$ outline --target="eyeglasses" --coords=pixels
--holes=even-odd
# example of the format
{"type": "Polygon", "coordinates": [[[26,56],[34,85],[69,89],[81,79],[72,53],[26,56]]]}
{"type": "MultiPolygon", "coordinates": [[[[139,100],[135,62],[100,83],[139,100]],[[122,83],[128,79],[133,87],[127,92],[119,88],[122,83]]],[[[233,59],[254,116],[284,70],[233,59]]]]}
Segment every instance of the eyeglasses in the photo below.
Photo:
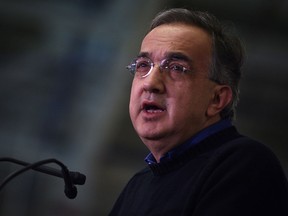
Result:
{"type": "MultiPolygon", "coordinates": [[[[185,74],[192,71],[188,69],[190,67],[187,61],[175,58],[168,58],[163,60],[162,60],[159,66],[160,71],[168,74],[174,79],[175,79],[182,77],[184,73],[185,74]]],[[[133,75],[138,78],[144,78],[148,76],[156,65],[152,60],[146,57],[140,57],[135,59],[134,59],[131,64],[127,66],[127,68],[130,72],[133,75]]]]}

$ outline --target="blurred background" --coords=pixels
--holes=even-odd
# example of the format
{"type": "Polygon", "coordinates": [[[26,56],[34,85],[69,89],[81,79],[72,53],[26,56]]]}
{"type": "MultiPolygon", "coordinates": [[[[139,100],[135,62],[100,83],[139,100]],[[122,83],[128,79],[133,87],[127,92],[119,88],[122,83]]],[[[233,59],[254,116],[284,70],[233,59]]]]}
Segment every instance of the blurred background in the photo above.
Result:
{"type": "MultiPolygon", "coordinates": [[[[84,173],[87,177],[86,185],[78,186],[78,196],[73,200],[67,199],[63,193],[64,184],[62,179],[32,171],[26,172],[9,183],[0,193],[0,216],[84,216],[107,215],[120,192],[130,177],[145,165],[144,158],[148,152],[136,135],[131,125],[128,113],[128,105],[131,77],[124,68],[138,52],[141,41],[149,26],[151,20],[160,10],[172,7],[187,7],[212,12],[222,20],[228,20],[234,23],[240,36],[246,45],[247,61],[244,67],[244,75],[241,85],[241,100],[238,108],[236,124],[241,132],[268,144],[279,158],[286,174],[288,176],[287,112],[288,108],[288,63],[288,0],[243,0],[239,1],[221,0],[196,0],[190,1],[148,0],[142,1],[122,0],[0,0],[0,157],[12,157],[32,163],[47,158],[56,158],[64,163],[70,170],[84,173]]],[[[4,162],[0,164],[0,174],[1,180],[10,173],[22,167],[4,162]]]]}

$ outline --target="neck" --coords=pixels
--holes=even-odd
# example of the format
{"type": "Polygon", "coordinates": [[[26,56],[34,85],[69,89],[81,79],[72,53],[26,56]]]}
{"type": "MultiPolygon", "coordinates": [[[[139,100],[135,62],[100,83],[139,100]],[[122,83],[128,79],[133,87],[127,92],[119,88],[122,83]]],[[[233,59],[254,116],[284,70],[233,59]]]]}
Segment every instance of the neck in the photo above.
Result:
{"type": "Polygon", "coordinates": [[[217,118],[205,123],[203,126],[193,130],[184,133],[180,131],[176,133],[171,133],[153,140],[149,139],[141,138],[143,142],[147,147],[150,151],[158,163],[159,163],[161,158],[171,150],[176,147],[180,145],[193,136],[202,130],[219,121],[220,121],[220,118],[215,119],[217,118]]]}

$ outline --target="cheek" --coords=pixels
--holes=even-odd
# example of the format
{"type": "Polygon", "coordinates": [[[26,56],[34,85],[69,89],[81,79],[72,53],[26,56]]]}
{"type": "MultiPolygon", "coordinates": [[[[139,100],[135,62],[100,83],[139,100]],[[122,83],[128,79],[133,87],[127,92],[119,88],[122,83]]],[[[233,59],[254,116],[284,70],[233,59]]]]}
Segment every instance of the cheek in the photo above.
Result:
{"type": "Polygon", "coordinates": [[[138,101],[139,97],[140,98],[138,95],[138,91],[136,83],[133,81],[131,88],[130,97],[129,107],[129,111],[131,119],[132,119],[134,115],[135,117],[136,107],[138,107],[139,102],[138,101]]]}
{"type": "Polygon", "coordinates": [[[131,86],[130,93],[130,100],[133,99],[133,101],[135,97],[138,97],[135,95],[139,94],[140,87],[140,83],[138,82],[136,81],[138,80],[133,79],[131,86]]]}
{"type": "Polygon", "coordinates": [[[129,109],[130,117],[132,118],[135,108],[135,104],[134,97],[132,91],[131,92],[130,96],[129,109]]]}
{"type": "Polygon", "coordinates": [[[174,95],[175,101],[173,102],[174,104],[174,109],[177,110],[178,115],[185,116],[186,114],[188,118],[188,115],[203,115],[205,112],[208,103],[206,89],[201,89],[196,83],[193,85],[188,85],[186,86],[182,85],[178,92],[175,88],[174,95]]]}

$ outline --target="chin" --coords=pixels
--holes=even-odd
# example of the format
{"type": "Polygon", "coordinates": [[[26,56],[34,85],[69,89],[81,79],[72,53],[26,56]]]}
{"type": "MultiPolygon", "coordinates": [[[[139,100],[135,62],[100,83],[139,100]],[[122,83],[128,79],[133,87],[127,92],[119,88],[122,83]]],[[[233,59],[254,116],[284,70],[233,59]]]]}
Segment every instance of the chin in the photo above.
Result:
{"type": "Polygon", "coordinates": [[[149,140],[153,141],[160,140],[166,135],[163,134],[165,134],[164,132],[150,131],[149,132],[145,131],[141,131],[137,132],[142,141],[144,142],[144,140],[149,141],[149,140]]]}

